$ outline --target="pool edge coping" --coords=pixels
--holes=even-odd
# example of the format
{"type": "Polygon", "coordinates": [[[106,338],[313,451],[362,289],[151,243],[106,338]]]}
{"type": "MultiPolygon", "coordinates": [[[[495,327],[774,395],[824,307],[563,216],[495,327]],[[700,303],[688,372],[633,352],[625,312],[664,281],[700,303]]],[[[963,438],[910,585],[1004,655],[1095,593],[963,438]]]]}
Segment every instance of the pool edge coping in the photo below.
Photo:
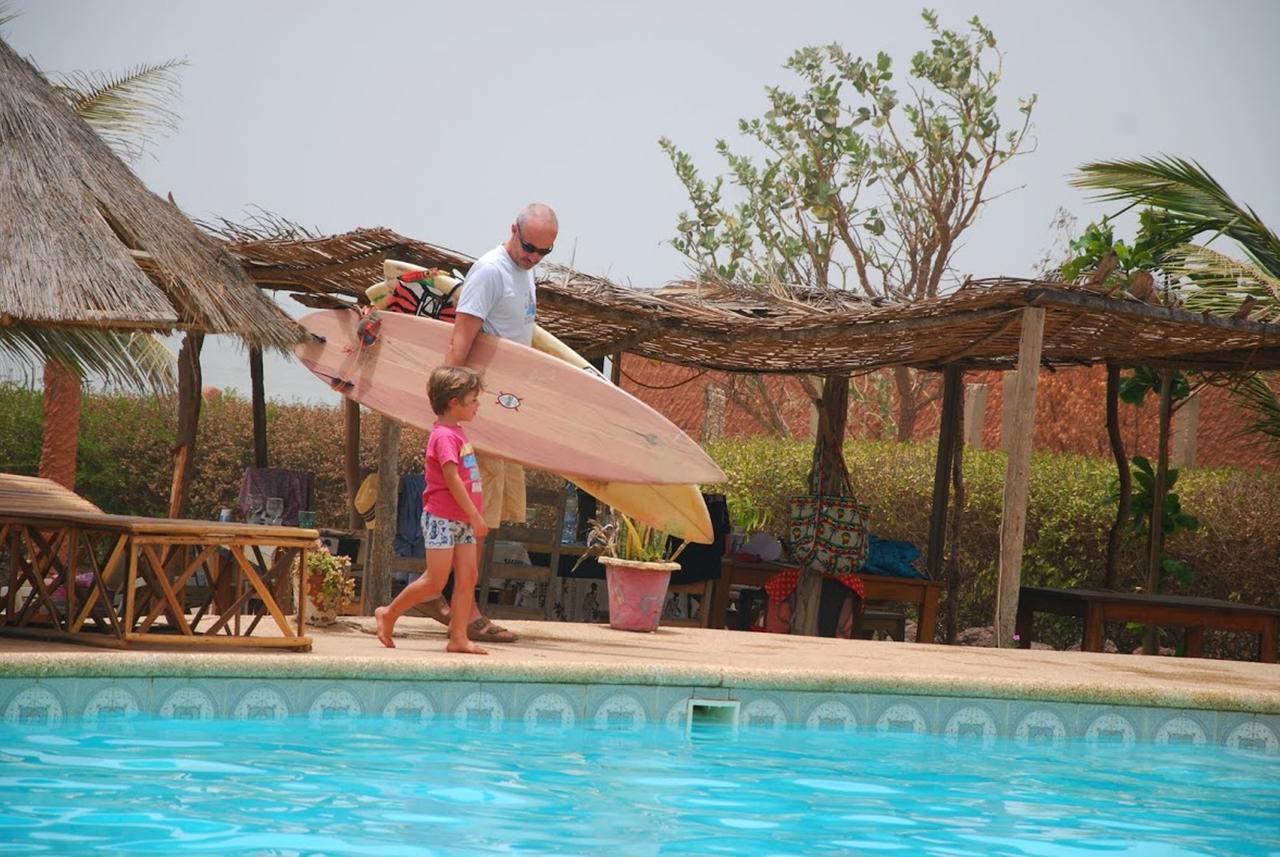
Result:
{"type": "Polygon", "coordinates": [[[234,654],[201,657],[178,653],[132,652],[7,653],[0,663],[0,679],[111,678],[331,679],[400,681],[485,682],[519,684],[622,685],[973,698],[1204,710],[1258,714],[1280,714],[1280,687],[1274,692],[1150,688],[1060,679],[1032,681],[994,676],[979,680],[927,673],[879,676],[820,669],[789,670],[649,664],[590,663],[518,664],[472,660],[457,663],[396,661],[370,657],[309,654],[305,659],[234,654]]]}

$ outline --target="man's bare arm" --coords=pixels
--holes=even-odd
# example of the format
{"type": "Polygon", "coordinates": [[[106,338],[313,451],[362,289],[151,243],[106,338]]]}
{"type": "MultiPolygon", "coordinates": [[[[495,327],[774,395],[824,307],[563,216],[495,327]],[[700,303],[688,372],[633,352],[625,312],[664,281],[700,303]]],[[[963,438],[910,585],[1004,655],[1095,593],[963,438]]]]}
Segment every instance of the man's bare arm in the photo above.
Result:
{"type": "Polygon", "coordinates": [[[481,329],[483,321],[480,317],[464,313],[456,313],[450,345],[444,361],[445,365],[452,366],[464,366],[475,339],[481,329]]]}

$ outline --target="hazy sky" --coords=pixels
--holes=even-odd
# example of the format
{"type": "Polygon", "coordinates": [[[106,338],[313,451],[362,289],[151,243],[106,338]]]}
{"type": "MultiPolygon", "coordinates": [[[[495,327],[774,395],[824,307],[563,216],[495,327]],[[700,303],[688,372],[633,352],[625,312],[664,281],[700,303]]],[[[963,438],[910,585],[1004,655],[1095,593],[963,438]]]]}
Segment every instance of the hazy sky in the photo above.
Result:
{"type": "MultiPolygon", "coordinates": [[[[17,17],[4,28],[4,39],[47,72],[123,69],[138,63],[183,58],[180,130],[154,145],[135,169],[153,191],[172,194],[192,217],[241,219],[255,205],[327,233],[377,225],[478,256],[504,238],[513,213],[525,202],[542,199],[557,209],[562,227],[554,259],[626,284],[655,285],[686,274],[685,262],[666,242],[687,199],[656,139],[667,135],[696,157],[704,172],[720,171],[713,140],[736,135],[736,119],[763,113],[765,85],[794,83],[780,66],[797,46],[838,41],[854,54],[890,53],[902,78],[912,53],[929,44],[917,4],[884,2],[542,2],[536,3],[320,2],[8,0],[17,17]]],[[[1068,175],[1083,161],[1167,153],[1198,159],[1234,194],[1272,224],[1280,224],[1280,171],[1277,167],[1280,2],[1037,2],[936,3],[944,27],[961,28],[975,12],[994,31],[1006,56],[1002,96],[1011,123],[1017,97],[1037,93],[1033,151],[998,174],[995,192],[1017,189],[993,203],[970,232],[955,262],[962,273],[1026,275],[1051,237],[1049,222],[1060,205],[1086,222],[1106,212],[1067,184],[1068,175]]],[[[295,363],[268,361],[268,394],[326,402],[336,397],[295,363]]],[[[206,347],[205,382],[248,391],[246,362],[236,346],[206,347]]]]}

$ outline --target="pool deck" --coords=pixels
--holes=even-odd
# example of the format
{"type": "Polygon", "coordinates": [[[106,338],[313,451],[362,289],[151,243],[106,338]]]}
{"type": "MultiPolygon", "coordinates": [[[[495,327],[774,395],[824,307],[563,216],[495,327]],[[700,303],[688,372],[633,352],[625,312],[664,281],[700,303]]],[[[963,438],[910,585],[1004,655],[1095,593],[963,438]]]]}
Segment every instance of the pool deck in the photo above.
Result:
{"type": "Polygon", "coordinates": [[[502,622],[521,636],[515,644],[489,644],[487,657],[446,654],[444,628],[432,620],[405,617],[396,628],[397,649],[384,649],[373,635],[373,620],[348,617],[332,627],[309,629],[315,645],[312,652],[151,645],[122,650],[0,636],[0,677],[112,676],[179,677],[419,679],[442,681],[657,685],[1021,699],[1280,714],[1280,665],[1216,660],[956,646],[819,638],[673,627],[649,635],[617,631],[603,625],[520,621],[502,622]]]}

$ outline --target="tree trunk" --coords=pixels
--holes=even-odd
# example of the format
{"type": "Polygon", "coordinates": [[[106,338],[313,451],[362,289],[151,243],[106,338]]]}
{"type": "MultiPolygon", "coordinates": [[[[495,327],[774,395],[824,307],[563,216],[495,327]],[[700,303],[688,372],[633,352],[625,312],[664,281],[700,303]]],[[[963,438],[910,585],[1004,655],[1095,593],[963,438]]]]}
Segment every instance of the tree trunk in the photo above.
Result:
{"type": "Polygon", "coordinates": [[[914,429],[920,409],[919,392],[914,387],[914,373],[908,366],[894,366],[893,371],[894,384],[898,397],[898,410],[895,439],[900,442],[910,441],[914,435],[914,429]]]}
{"type": "MultiPolygon", "coordinates": [[[[819,494],[842,496],[847,494],[847,470],[843,453],[843,443],[848,410],[849,380],[847,376],[825,376],[818,408],[818,428],[810,474],[810,485],[816,485],[819,494]]],[[[821,574],[802,567],[797,592],[795,613],[791,633],[814,636],[818,634],[818,618],[823,578],[821,574]]]]}
{"type": "Polygon", "coordinates": [[[80,427],[82,396],[82,377],[52,359],[45,363],[44,374],[42,447],[38,475],[56,482],[71,490],[75,490],[78,442],[80,427]]]}
{"type": "MultiPolygon", "coordinates": [[[[1149,519],[1149,549],[1146,593],[1157,594],[1159,590],[1160,566],[1163,548],[1163,508],[1168,485],[1169,442],[1172,408],[1172,393],[1174,369],[1160,369],[1161,392],[1160,401],[1158,451],[1152,495],[1152,507],[1149,519]]],[[[1157,627],[1148,624],[1144,637],[1143,649],[1145,654],[1156,654],[1158,649],[1157,627]]]]}
{"type": "Polygon", "coordinates": [[[1106,425],[1111,450],[1116,464],[1119,483],[1119,493],[1116,517],[1110,529],[1104,568],[1104,588],[1113,590],[1117,588],[1119,555],[1125,527],[1129,521],[1132,489],[1132,479],[1128,460],[1124,447],[1119,418],[1119,399],[1120,367],[1109,363],[1107,367],[1106,406],[1106,425]]]}
{"type": "Polygon", "coordinates": [[[185,517],[188,510],[190,486],[195,465],[196,443],[201,407],[202,377],[200,357],[204,339],[204,333],[188,332],[184,336],[178,359],[177,435],[173,452],[175,464],[169,511],[169,518],[185,517]]]}

